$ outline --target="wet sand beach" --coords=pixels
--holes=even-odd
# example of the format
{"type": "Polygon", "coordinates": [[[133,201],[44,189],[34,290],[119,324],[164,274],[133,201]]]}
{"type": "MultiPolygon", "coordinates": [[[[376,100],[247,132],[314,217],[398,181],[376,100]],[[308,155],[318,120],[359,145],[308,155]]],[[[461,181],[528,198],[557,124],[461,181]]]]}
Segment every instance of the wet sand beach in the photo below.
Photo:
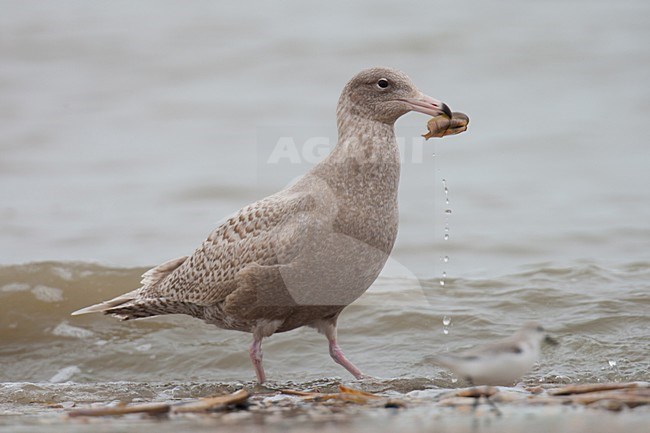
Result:
{"type": "MultiPolygon", "coordinates": [[[[18,418],[22,427],[15,431],[93,431],[97,428],[109,428],[113,431],[129,431],[133,429],[154,428],[162,432],[184,429],[195,431],[310,431],[377,431],[447,429],[455,431],[546,431],[557,428],[575,431],[607,432],[619,427],[629,432],[645,431],[649,417],[650,385],[646,383],[581,385],[577,388],[553,385],[511,388],[479,387],[450,390],[437,388],[433,382],[421,379],[408,381],[378,381],[343,385],[335,378],[300,384],[289,382],[262,386],[251,383],[213,384],[144,384],[106,383],[98,394],[94,388],[65,384],[60,385],[34,384],[28,392],[34,401],[12,413],[13,405],[2,403],[5,414],[0,420],[0,431],[5,431],[18,418]],[[82,399],[78,399],[80,392],[88,392],[82,399]],[[222,397],[202,398],[196,397],[222,395],[222,397]],[[77,395],[77,402],[66,399],[77,395]]],[[[26,396],[5,385],[3,401],[13,397],[13,403],[26,396]]]]}

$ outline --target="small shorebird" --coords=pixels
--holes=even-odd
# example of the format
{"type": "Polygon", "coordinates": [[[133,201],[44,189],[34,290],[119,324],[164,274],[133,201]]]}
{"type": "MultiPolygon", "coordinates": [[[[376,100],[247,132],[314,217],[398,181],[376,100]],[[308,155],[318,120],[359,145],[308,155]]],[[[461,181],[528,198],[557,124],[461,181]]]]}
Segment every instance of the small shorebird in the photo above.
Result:
{"type": "Polygon", "coordinates": [[[513,335],[498,341],[477,346],[473,348],[453,354],[437,355],[433,357],[435,362],[447,368],[473,385],[494,385],[511,386],[525,374],[529,372],[539,357],[542,343],[557,344],[556,340],[547,335],[543,327],[536,323],[528,323],[513,335]]]}

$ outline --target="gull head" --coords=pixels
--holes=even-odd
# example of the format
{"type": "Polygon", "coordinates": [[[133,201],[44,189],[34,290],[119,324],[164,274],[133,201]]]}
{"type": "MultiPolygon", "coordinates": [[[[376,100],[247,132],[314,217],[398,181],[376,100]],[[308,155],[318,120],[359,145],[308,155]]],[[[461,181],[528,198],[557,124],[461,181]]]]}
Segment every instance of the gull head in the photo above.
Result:
{"type": "Polygon", "coordinates": [[[407,75],[400,71],[388,68],[379,67],[364,70],[359,73],[348,82],[340,97],[337,111],[339,116],[357,116],[365,119],[384,123],[392,125],[401,116],[411,111],[416,111],[433,117],[441,115],[445,115],[451,118],[451,111],[447,105],[423,93],[415,86],[407,75]]]}

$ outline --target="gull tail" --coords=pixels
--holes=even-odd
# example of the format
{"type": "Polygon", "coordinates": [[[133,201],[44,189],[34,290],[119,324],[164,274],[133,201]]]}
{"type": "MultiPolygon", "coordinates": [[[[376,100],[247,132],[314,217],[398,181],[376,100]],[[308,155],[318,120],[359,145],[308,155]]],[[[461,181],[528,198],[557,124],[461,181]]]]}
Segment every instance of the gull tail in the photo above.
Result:
{"type": "MultiPolygon", "coordinates": [[[[107,301],[80,309],[70,314],[73,316],[101,312],[105,314],[113,314],[125,320],[129,318],[146,317],[152,314],[129,317],[131,310],[140,310],[143,308],[131,308],[136,306],[134,301],[138,298],[138,295],[141,290],[152,290],[168,277],[170,274],[185,262],[188,256],[183,256],[166,262],[151,269],[143,274],[141,282],[142,287],[107,301]]],[[[155,300],[149,302],[155,303],[155,300]]]]}
{"type": "Polygon", "coordinates": [[[93,313],[103,312],[109,314],[109,310],[134,300],[136,298],[138,289],[119,296],[110,300],[106,301],[74,311],[71,315],[74,316],[93,313]]]}

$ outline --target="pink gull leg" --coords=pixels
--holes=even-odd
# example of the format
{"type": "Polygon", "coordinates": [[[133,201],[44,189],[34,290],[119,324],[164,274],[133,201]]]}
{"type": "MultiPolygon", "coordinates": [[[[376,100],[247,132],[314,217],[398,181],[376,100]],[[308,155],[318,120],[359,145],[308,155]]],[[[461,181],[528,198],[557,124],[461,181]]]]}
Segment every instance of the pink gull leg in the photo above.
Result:
{"type": "Polygon", "coordinates": [[[343,367],[353,375],[356,379],[360,379],[366,376],[351,362],[347,359],[337,342],[337,332],[335,323],[323,323],[317,325],[317,329],[327,337],[329,344],[329,351],[330,355],[335,362],[343,367]]]}
{"type": "Polygon", "coordinates": [[[266,379],[265,374],[262,363],[263,356],[262,347],[261,349],[262,338],[254,337],[253,343],[251,345],[249,351],[250,358],[253,364],[259,384],[264,383],[266,379]]]}
{"type": "Polygon", "coordinates": [[[335,362],[342,366],[352,374],[356,379],[360,379],[365,376],[359,369],[346,358],[343,352],[335,340],[329,340],[329,351],[332,358],[335,362]]]}

